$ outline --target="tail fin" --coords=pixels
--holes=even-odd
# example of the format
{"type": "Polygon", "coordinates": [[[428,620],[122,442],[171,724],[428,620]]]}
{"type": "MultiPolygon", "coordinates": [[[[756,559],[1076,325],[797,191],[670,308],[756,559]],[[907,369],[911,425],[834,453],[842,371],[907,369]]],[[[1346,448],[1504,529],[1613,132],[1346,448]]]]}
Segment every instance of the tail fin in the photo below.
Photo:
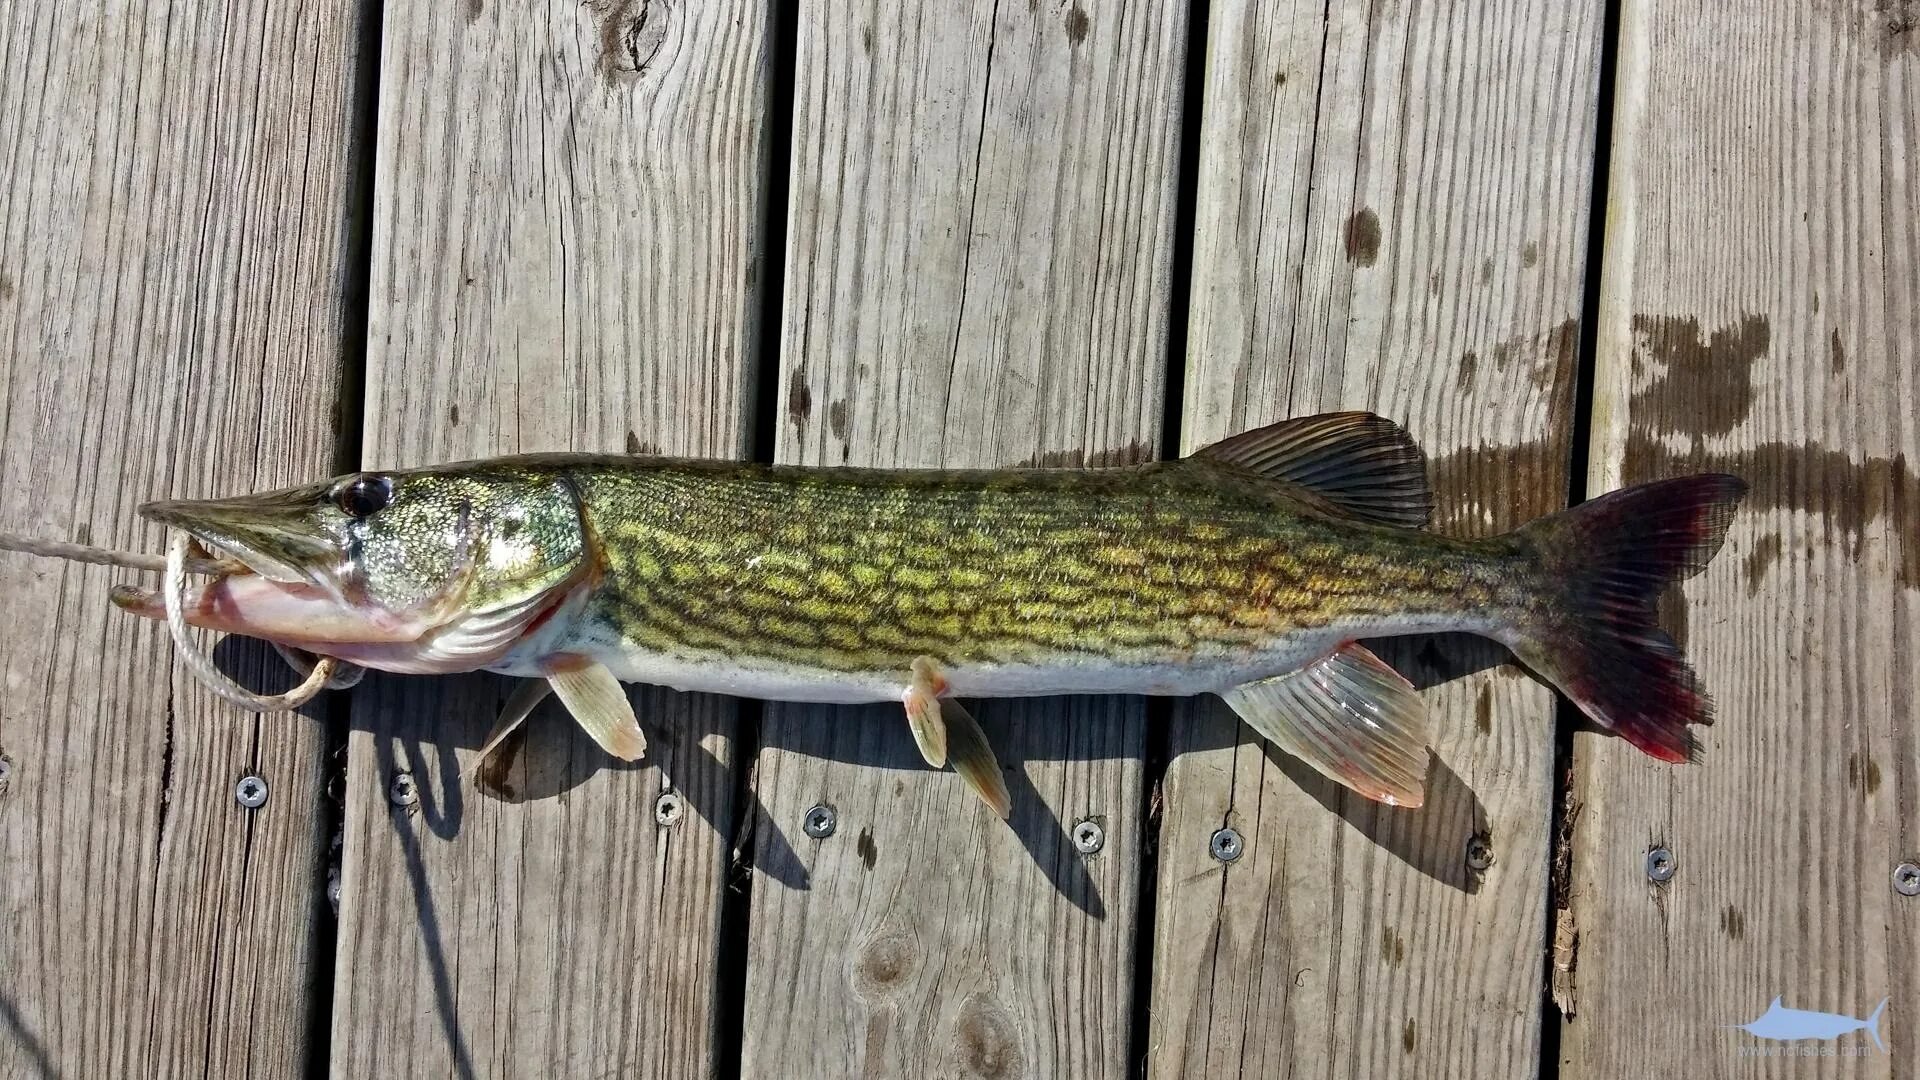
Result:
{"type": "Polygon", "coordinates": [[[1731,475],[1707,474],[1655,482],[1616,491],[1521,528],[1517,537],[1534,548],[1550,592],[1530,623],[1520,626],[1510,645],[1524,663],[1557,686],[1596,723],[1614,731],[1651,756],[1671,763],[1694,759],[1697,747],[1687,726],[1711,723],[1712,705],[1674,641],[1656,625],[1655,601],[1667,584],[1696,574],[1717,553],[1746,484],[1731,475]]]}
{"type": "Polygon", "coordinates": [[[1877,1047],[1885,1053],[1887,1049],[1880,1035],[1879,1026],[1882,1015],[1889,999],[1885,997],[1866,1020],[1866,1028],[1877,1047]]]}

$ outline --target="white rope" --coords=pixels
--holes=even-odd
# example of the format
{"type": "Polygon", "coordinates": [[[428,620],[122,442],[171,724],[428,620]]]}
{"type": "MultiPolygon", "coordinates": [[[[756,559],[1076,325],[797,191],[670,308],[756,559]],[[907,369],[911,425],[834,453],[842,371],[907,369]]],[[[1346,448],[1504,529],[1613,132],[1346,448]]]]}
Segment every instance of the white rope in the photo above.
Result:
{"type": "Polygon", "coordinates": [[[282,694],[260,695],[248,690],[221,673],[193,639],[184,612],[184,587],[191,536],[180,532],[169,546],[163,582],[167,626],[186,666],[209,689],[222,698],[243,708],[264,712],[292,711],[312,699],[334,679],[338,661],[330,657],[321,657],[300,685],[282,694]]]}
{"type": "MultiPolygon", "coordinates": [[[[110,565],[134,569],[165,572],[166,558],[60,541],[33,538],[0,530],[0,550],[10,550],[32,555],[98,565],[110,565]]],[[[239,567],[238,563],[191,558],[186,561],[187,572],[201,574],[218,574],[232,571],[239,567]]]]}

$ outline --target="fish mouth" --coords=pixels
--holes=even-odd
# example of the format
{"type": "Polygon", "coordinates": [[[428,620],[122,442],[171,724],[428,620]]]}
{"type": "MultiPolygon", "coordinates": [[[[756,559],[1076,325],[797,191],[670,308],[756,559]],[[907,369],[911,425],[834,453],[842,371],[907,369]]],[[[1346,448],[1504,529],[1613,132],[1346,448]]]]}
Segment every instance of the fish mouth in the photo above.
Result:
{"type": "Polygon", "coordinates": [[[159,501],[142,504],[136,511],[145,519],[187,532],[211,551],[226,555],[261,576],[283,584],[307,584],[330,589],[346,559],[341,543],[315,529],[308,514],[323,492],[318,486],[227,499],[159,501]]]}
{"type": "MultiPolygon", "coordinates": [[[[415,614],[397,613],[351,599],[343,585],[351,566],[341,541],[314,523],[311,510],[325,495],[325,487],[316,486],[227,499],[151,502],[137,508],[142,518],[186,532],[211,552],[224,556],[232,566],[183,591],[182,612],[190,626],[240,634],[329,653],[344,646],[401,644],[416,640],[434,627],[432,621],[415,614]]],[[[157,590],[121,584],[109,596],[115,605],[131,613],[161,621],[167,617],[164,594],[157,590]]]]}

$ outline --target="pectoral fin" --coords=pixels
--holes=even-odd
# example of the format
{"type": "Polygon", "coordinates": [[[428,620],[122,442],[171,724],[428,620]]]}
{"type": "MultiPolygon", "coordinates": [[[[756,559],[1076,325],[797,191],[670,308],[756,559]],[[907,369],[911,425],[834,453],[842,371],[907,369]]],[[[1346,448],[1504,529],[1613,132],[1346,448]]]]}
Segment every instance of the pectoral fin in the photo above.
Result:
{"type": "Polygon", "coordinates": [[[919,657],[912,665],[913,679],[903,698],[910,728],[916,743],[926,762],[934,768],[945,767],[948,755],[948,737],[939,702],[939,695],[945,688],[945,681],[939,676],[936,664],[929,657],[919,657]]]}
{"type": "Polygon", "coordinates": [[[964,707],[952,699],[939,699],[939,707],[946,725],[950,759],[954,769],[992,810],[1003,820],[1010,818],[1011,800],[1001,768],[978,723],[964,707]]]}
{"type": "Polygon", "coordinates": [[[646,751],[646,740],[622,685],[603,664],[588,662],[581,666],[549,673],[548,681],[552,689],[580,725],[603,749],[616,758],[629,761],[639,759],[646,751]]]}
{"type": "Polygon", "coordinates": [[[521,682],[509,698],[479,751],[469,771],[469,777],[476,776],[502,742],[524,722],[534,708],[552,692],[551,684],[541,679],[528,679],[521,682]]]}
{"type": "Polygon", "coordinates": [[[1424,801],[1424,780],[1428,763],[1429,727],[1424,703],[1404,678],[1358,643],[1349,643],[1315,662],[1286,675],[1238,686],[1220,695],[1246,723],[1279,748],[1366,797],[1391,805],[1417,807],[1424,801]]]}

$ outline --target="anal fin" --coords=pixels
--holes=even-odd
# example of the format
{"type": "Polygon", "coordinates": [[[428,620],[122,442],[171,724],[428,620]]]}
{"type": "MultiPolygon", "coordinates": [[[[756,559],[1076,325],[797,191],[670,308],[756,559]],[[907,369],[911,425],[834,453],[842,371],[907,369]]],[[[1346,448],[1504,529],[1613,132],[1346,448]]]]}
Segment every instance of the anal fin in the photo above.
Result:
{"type": "Polygon", "coordinates": [[[618,759],[629,761],[639,759],[646,751],[646,740],[622,685],[603,664],[589,661],[579,665],[550,671],[547,681],[579,725],[607,752],[618,759]]]}
{"type": "Polygon", "coordinates": [[[1235,687],[1220,695],[1249,726],[1282,750],[1364,796],[1391,805],[1417,807],[1424,801],[1424,781],[1428,764],[1429,726],[1425,705],[1408,681],[1360,644],[1350,642],[1317,661],[1288,674],[1235,687]]]}

